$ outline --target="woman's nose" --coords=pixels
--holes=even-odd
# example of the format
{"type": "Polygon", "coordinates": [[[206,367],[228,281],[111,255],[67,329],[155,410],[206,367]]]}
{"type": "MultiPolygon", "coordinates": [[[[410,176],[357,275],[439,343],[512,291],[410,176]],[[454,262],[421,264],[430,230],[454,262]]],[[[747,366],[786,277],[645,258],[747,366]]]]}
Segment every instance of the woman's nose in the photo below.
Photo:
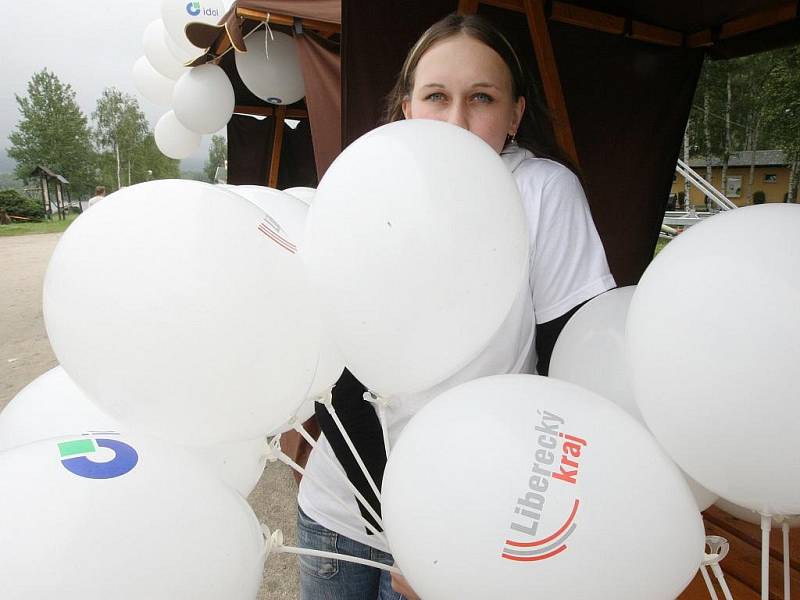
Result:
{"type": "Polygon", "coordinates": [[[469,130],[469,125],[466,112],[466,107],[460,101],[452,104],[446,118],[447,122],[465,129],[469,130]]]}

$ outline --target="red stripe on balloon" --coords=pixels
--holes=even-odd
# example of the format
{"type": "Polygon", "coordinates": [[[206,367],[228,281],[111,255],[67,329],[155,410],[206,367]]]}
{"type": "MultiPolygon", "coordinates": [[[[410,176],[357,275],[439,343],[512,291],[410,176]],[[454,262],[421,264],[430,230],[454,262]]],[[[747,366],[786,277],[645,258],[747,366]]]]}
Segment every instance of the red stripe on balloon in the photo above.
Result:
{"type": "Polygon", "coordinates": [[[566,522],[553,534],[541,540],[530,542],[517,542],[510,540],[506,540],[506,544],[510,546],[521,547],[533,547],[542,545],[551,541],[563,533],[571,524],[577,512],[579,505],[579,500],[576,499],[571,513],[566,522]]]}
{"type": "Polygon", "coordinates": [[[525,562],[529,562],[543,560],[554,556],[564,551],[567,547],[565,544],[553,551],[545,554],[529,557],[525,557],[515,556],[503,553],[501,557],[511,560],[525,562]]]}
{"type": "Polygon", "coordinates": [[[263,224],[258,225],[259,230],[281,246],[288,251],[292,253],[296,253],[296,246],[284,238],[276,234],[263,224]]]}

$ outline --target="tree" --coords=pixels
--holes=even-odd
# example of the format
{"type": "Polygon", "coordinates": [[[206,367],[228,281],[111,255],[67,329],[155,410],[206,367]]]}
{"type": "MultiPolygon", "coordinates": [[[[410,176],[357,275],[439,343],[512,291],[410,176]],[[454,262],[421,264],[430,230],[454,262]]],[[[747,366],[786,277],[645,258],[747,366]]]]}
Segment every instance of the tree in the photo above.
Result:
{"type": "Polygon", "coordinates": [[[15,96],[22,117],[9,138],[10,146],[7,153],[17,163],[14,172],[16,178],[25,181],[29,180],[31,171],[38,165],[43,165],[61,174],[70,181],[73,193],[85,193],[93,184],[95,157],[86,118],[77,104],[75,93],[70,85],[62,83],[54,73],[45,69],[34,74],[28,83],[26,97],[15,96]]]}
{"type": "Polygon", "coordinates": [[[101,150],[109,150],[114,160],[116,186],[118,190],[123,184],[123,168],[127,171],[127,185],[134,183],[133,169],[139,166],[134,163],[137,147],[142,144],[149,131],[148,123],[135,98],[112,87],[104,90],[92,115],[96,123],[94,132],[97,145],[101,150]]]}
{"type": "Polygon", "coordinates": [[[206,177],[209,182],[214,182],[214,177],[218,167],[225,167],[227,159],[227,145],[225,137],[221,135],[212,135],[211,142],[209,149],[208,159],[204,166],[203,171],[206,177]]]}

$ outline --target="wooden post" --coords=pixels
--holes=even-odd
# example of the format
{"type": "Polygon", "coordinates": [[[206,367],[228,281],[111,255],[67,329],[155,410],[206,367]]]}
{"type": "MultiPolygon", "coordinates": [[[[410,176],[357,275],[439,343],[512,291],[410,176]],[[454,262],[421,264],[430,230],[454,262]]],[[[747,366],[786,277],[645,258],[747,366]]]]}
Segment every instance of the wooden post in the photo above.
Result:
{"type": "Polygon", "coordinates": [[[273,188],[277,187],[283,136],[285,125],[284,121],[286,114],[286,107],[280,104],[275,111],[275,124],[271,158],[268,179],[268,186],[273,188]]]}
{"type": "Polygon", "coordinates": [[[576,167],[579,167],[579,161],[555,59],[544,9],[543,0],[523,0],[534,49],[548,107],[553,117],[556,140],[560,148],[576,167]]]}
{"type": "Polygon", "coordinates": [[[459,0],[458,7],[457,11],[459,15],[465,15],[476,14],[478,8],[479,0],[459,0]]]}

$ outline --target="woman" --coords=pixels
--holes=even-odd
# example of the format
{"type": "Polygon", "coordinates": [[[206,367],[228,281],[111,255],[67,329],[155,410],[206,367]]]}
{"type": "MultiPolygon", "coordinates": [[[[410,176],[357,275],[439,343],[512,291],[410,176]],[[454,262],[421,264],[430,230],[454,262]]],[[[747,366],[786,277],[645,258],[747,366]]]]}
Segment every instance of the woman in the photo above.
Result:
{"type": "MultiPolygon", "coordinates": [[[[391,437],[396,437],[409,418],[435,395],[461,382],[491,374],[526,372],[546,373],[552,348],[559,331],[580,304],[615,286],[578,177],[558,159],[557,151],[546,143],[549,122],[525,76],[525,72],[511,45],[494,27],[480,17],[451,15],[435,24],[422,35],[409,54],[387,105],[387,121],[422,118],[446,121],[473,132],[499,153],[515,178],[521,194],[530,235],[530,277],[505,323],[492,341],[492,355],[485,354],[458,374],[428,391],[407,397],[387,417],[391,437]]],[[[325,436],[307,464],[307,472],[315,475],[302,480],[299,496],[298,542],[303,546],[351,554],[391,564],[392,558],[375,536],[369,535],[355,516],[356,502],[336,473],[331,472],[321,454],[336,455],[355,484],[369,500],[374,500],[341,438],[324,410],[317,412],[325,436]],[[334,502],[323,487],[331,488],[354,509],[350,513],[334,502]]],[[[325,559],[301,557],[301,595],[304,600],[392,599],[416,597],[405,581],[376,569],[325,559]]],[[[336,409],[377,482],[381,479],[385,459],[379,425],[371,406],[360,398],[364,388],[347,372],[333,392],[336,409]]]]}

